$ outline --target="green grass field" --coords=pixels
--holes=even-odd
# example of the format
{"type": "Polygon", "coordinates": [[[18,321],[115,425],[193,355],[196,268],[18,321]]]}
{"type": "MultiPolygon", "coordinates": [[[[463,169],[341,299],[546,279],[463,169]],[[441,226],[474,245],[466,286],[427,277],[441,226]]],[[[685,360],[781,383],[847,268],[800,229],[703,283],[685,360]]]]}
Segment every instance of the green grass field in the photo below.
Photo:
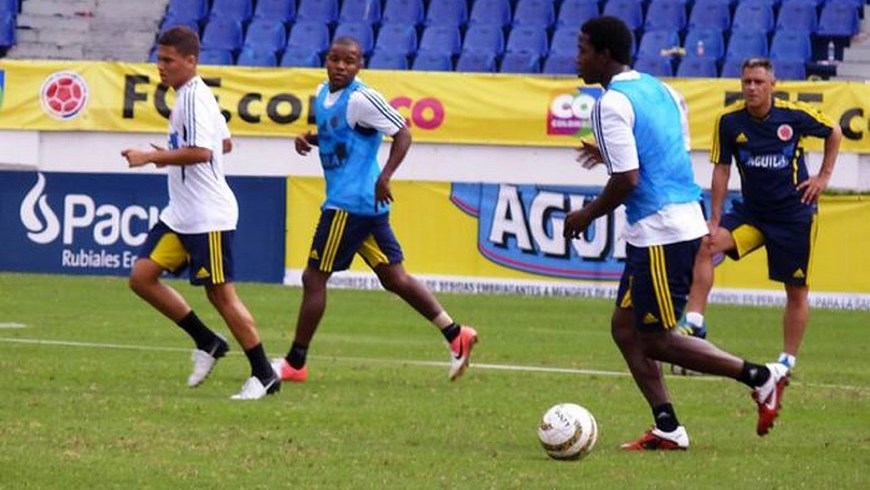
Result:
{"type": "MultiPolygon", "coordinates": [[[[477,326],[481,337],[470,370],[456,383],[447,382],[447,350],[438,332],[399,300],[385,292],[332,290],[325,319],[311,349],[309,382],[284,386],[280,394],[255,402],[230,402],[249,373],[237,344],[201,388],[186,388],[191,344],[184,333],[136,298],[119,278],[0,274],[0,488],[155,488],[542,489],[587,488],[870,489],[870,372],[867,359],[870,312],[812,311],[810,328],[777,426],[766,439],[755,436],[755,406],[743,384],[709,377],[667,377],[677,410],[693,441],[685,453],[625,453],[617,445],[642,433],[652,418],[609,336],[610,302],[562,298],[442,295],[440,299],[456,319],[477,326]],[[566,400],[588,407],[598,420],[601,435],[591,456],[580,462],[549,461],[535,438],[539,416],[551,405],[566,400]]],[[[732,352],[758,361],[772,360],[781,348],[780,310],[714,305],[708,314],[712,340],[732,352]]],[[[268,354],[282,355],[289,346],[301,290],[273,285],[239,284],[240,294],[256,317],[268,354]]],[[[229,335],[199,289],[173,282],[206,322],[229,335]]]]}

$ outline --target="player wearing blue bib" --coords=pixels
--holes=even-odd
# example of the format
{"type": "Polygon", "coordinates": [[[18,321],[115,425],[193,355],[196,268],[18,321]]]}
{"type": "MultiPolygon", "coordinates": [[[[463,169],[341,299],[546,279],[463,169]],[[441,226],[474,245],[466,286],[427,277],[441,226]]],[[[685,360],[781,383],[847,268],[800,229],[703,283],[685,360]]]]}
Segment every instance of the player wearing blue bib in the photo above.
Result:
{"type": "Polygon", "coordinates": [[[348,269],[356,253],[360,255],[377,275],[383,287],[399,296],[440,330],[448,343],[451,352],[450,381],[459,377],[468,367],[471,350],[477,339],[477,333],[473,328],[456,324],[428,289],[404,270],[402,250],[389,223],[389,204],[393,201],[390,179],[405,157],[411,144],[411,134],[402,116],[377,92],[355,79],[363,60],[359,43],[350,37],[338,37],[332,44],[326,58],[328,81],[319,86],[314,103],[317,133],[308,132],[295,138],[295,150],[305,156],[317,145],[326,183],[326,197],[314,236],[307,264],[302,276],[303,297],[298,316],[294,341],[287,355],[273,362],[274,369],[287,381],[303,382],[308,378],[307,351],[325,309],[327,282],[332,273],[348,269]],[[384,133],[393,137],[388,158],[382,170],[378,164],[377,157],[384,133]]]}
{"type": "Polygon", "coordinates": [[[841,137],[841,129],[822,113],[805,103],[784,101],[773,97],[775,82],[774,66],[767,58],[753,58],[743,62],[741,80],[744,100],[727,107],[716,121],[711,159],[715,165],[712,182],[712,208],[709,222],[710,236],[705,240],[696,260],[695,277],[682,330],[689,331],[704,326],[703,314],[713,282],[713,255],[723,252],[735,261],[763,246],[767,249],[769,279],[784,283],[787,298],[783,320],[784,348],[778,361],[790,370],[794,367],[807,324],[809,280],[813,245],[815,240],[818,196],[828,185],[836,160],[841,137]],[[817,137],[825,140],[823,159],[818,176],[809,175],[801,142],[806,137],[817,137]],[[742,199],[734,202],[727,214],[722,215],[732,161],[736,163],[740,178],[742,199]]]}

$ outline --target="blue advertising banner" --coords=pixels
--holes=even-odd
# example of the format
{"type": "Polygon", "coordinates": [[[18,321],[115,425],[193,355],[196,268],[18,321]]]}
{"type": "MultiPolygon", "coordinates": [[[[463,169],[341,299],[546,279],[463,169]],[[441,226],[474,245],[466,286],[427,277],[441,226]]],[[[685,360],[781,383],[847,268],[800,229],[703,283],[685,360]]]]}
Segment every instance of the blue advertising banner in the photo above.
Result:
{"type": "MultiPolygon", "coordinates": [[[[0,248],[0,270],[7,271],[102,275],[127,275],[150,228],[158,220],[160,211],[167,204],[166,176],[151,174],[102,174],[5,171],[0,179],[0,234],[3,244],[0,248]]],[[[282,282],[284,268],[284,222],[286,202],[286,183],[284,178],[250,177],[229,177],[228,181],[239,201],[239,223],[235,238],[236,279],[240,281],[282,282]]]]}

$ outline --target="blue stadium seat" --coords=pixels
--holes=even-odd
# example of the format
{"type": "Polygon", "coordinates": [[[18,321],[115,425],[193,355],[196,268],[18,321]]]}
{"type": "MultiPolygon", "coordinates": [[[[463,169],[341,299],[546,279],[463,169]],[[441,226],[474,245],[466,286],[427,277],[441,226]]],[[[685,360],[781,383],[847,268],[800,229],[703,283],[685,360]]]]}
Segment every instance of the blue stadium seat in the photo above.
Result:
{"type": "Polygon", "coordinates": [[[842,37],[851,37],[859,32],[859,21],[858,10],[848,3],[842,3],[830,0],[823,7],[819,19],[817,34],[819,36],[842,37]]]}
{"type": "Polygon", "coordinates": [[[686,52],[697,57],[706,57],[714,60],[718,62],[723,59],[725,52],[725,46],[722,33],[718,30],[714,29],[692,29],[687,32],[684,45],[686,52]],[[703,47],[703,53],[699,53],[699,42],[701,42],[703,47]]]}
{"type": "Polygon", "coordinates": [[[424,22],[426,26],[437,25],[453,25],[463,27],[468,21],[468,9],[466,0],[438,0],[434,1],[430,1],[424,22]]]}
{"type": "Polygon", "coordinates": [[[385,24],[404,24],[411,25],[415,27],[423,22],[425,11],[423,0],[386,0],[382,14],[382,22],[385,24]]]}
{"type": "Polygon", "coordinates": [[[560,7],[556,22],[557,28],[562,27],[571,27],[578,30],[586,21],[592,18],[598,17],[600,13],[599,5],[597,0],[563,0],[560,7]]]}
{"type": "Polygon", "coordinates": [[[297,21],[316,21],[332,25],[337,23],[339,10],[338,0],[299,0],[297,11],[297,21]]]}
{"type": "Polygon", "coordinates": [[[603,15],[610,15],[620,18],[628,27],[632,31],[636,32],[642,28],[644,20],[641,0],[608,0],[603,9],[603,15]]]}
{"type": "Polygon", "coordinates": [[[242,49],[236,61],[236,65],[263,67],[273,67],[277,65],[277,60],[276,53],[270,50],[260,49],[254,47],[246,46],[242,48],[242,49]]]}
{"type": "Polygon", "coordinates": [[[0,49],[4,50],[16,44],[16,16],[9,12],[0,14],[0,49]]]}
{"type": "Polygon", "coordinates": [[[579,26],[563,26],[558,28],[557,28],[553,35],[550,49],[550,53],[568,54],[572,56],[576,56],[578,49],[578,40],[579,26]]]}
{"type": "Polygon", "coordinates": [[[543,27],[535,26],[516,26],[511,31],[507,40],[506,49],[506,53],[531,53],[535,55],[539,58],[545,57],[549,50],[547,31],[543,27]]]}
{"type": "Polygon", "coordinates": [[[510,0],[475,0],[472,6],[469,18],[469,25],[495,25],[504,29],[511,24],[512,14],[510,0]]]}
{"type": "Polygon", "coordinates": [[[249,24],[244,41],[243,48],[251,48],[257,51],[270,51],[275,53],[281,50],[286,46],[287,38],[284,24],[278,20],[256,19],[249,24]]]}
{"type": "Polygon", "coordinates": [[[675,76],[682,77],[707,78],[718,78],[718,69],[715,61],[709,58],[693,57],[684,57],[680,63],[675,76]]]}
{"type": "Polygon", "coordinates": [[[644,32],[637,50],[637,56],[648,58],[656,56],[662,56],[661,51],[675,48],[680,46],[680,39],[677,30],[652,30],[644,32]]]}
{"type": "Polygon", "coordinates": [[[741,67],[744,59],[730,58],[726,58],[723,63],[722,68],[720,74],[720,78],[741,78],[741,67]]]}
{"type": "Polygon", "coordinates": [[[780,8],[775,27],[776,31],[785,30],[792,30],[812,34],[816,32],[818,26],[817,7],[814,0],[796,0],[784,2],[780,8]]]}
{"type": "Polygon", "coordinates": [[[356,40],[360,45],[363,51],[364,56],[370,55],[374,48],[374,34],[372,26],[366,22],[343,22],[338,25],[333,36],[333,40],[343,36],[347,36],[356,40]]]}
{"type": "Polygon", "coordinates": [[[503,31],[501,27],[493,25],[485,25],[480,24],[470,26],[465,35],[462,51],[467,52],[481,53],[490,54],[494,57],[498,57],[504,52],[505,42],[503,31]]]}
{"type": "Polygon", "coordinates": [[[298,67],[319,68],[323,67],[322,59],[320,57],[317,53],[306,47],[288,47],[285,51],[280,61],[280,66],[285,67],[298,67]]]}
{"type": "Polygon", "coordinates": [[[242,26],[240,21],[217,18],[213,18],[207,23],[204,29],[202,37],[202,47],[210,49],[222,49],[226,50],[237,51],[241,48],[242,42],[242,26]]]}
{"type": "Polygon", "coordinates": [[[651,57],[638,57],[633,66],[635,70],[649,74],[658,77],[673,77],[673,66],[669,58],[665,58],[660,56],[653,56],[651,57]]]}
{"type": "Polygon", "coordinates": [[[16,18],[20,10],[20,4],[19,0],[0,0],[0,17],[4,17],[7,13],[11,15],[16,18]]]}
{"type": "Polygon", "coordinates": [[[784,60],[780,60],[775,62],[774,63],[775,72],[777,80],[806,80],[807,76],[805,63],[800,61],[784,60]]]}
{"type": "Polygon", "coordinates": [[[422,48],[418,51],[412,66],[413,70],[426,71],[453,71],[453,63],[450,55],[442,51],[433,52],[422,48]]]}
{"type": "Polygon", "coordinates": [[[379,30],[374,49],[376,55],[379,52],[388,52],[399,53],[407,57],[413,54],[417,49],[418,43],[416,31],[412,25],[404,24],[383,24],[379,30]]]}
{"type": "Polygon", "coordinates": [[[780,30],[775,33],[772,40],[770,48],[770,55],[771,59],[779,61],[799,61],[803,64],[812,60],[812,45],[810,35],[805,32],[794,30],[780,30]]]}
{"type": "Polygon", "coordinates": [[[487,72],[491,73],[496,71],[496,57],[491,53],[464,51],[460,56],[456,66],[456,71],[463,72],[487,72]]]}
{"type": "Polygon", "coordinates": [[[408,70],[408,56],[402,54],[402,53],[387,51],[376,51],[369,60],[368,68],[373,69],[404,70],[408,70]]]}
{"type": "Polygon", "coordinates": [[[460,31],[457,25],[432,25],[424,29],[420,42],[419,49],[432,53],[445,53],[452,57],[457,55],[461,52],[462,46],[460,31]]]}
{"type": "Polygon", "coordinates": [[[769,5],[755,1],[744,0],[737,5],[731,26],[732,30],[755,30],[764,32],[766,34],[772,31],[774,26],[774,19],[772,7],[769,5]]]}
{"type": "Polygon", "coordinates": [[[730,38],[726,50],[726,59],[739,59],[741,60],[752,57],[766,57],[768,54],[768,46],[766,34],[758,31],[752,31],[732,30],[730,38]]]}
{"type": "Polygon", "coordinates": [[[205,65],[233,65],[234,63],[233,55],[231,50],[202,48],[197,63],[205,65]]]}
{"type": "Polygon", "coordinates": [[[172,17],[178,20],[193,20],[202,25],[208,15],[209,9],[208,0],[169,0],[166,17],[172,17]]]}
{"type": "Polygon", "coordinates": [[[576,55],[572,55],[564,53],[558,53],[551,51],[544,64],[542,71],[541,73],[559,75],[570,75],[577,76],[576,55]]]}
{"type": "Polygon", "coordinates": [[[513,21],[513,26],[523,26],[527,25],[548,28],[554,26],[556,17],[555,12],[554,0],[517,0],[516,6],[514,10],[513,21]]]}
{"type": "Polygon", "coordinates": [[[194,19],[183,19],[179,18],[171,17],[167,15],[163,20],[160,27],[159,31],[161,34],[167,30],[172,27],[180,26],[184,26],[188,27],[198,34],[201,34],[200,24],[194,19]]]}
{"type": "Polygon", "coordinates": [[[730,29],[731,23],[731,18],[730,9],[727,3],[717,0],[697,0],[691,11],[688,22],[688,29],[715,29],[725,33],[730,29]]]}
{"type": "Polygon", "coordinates": [[[254,19],[259,19],[276,20],[286,24],[292,23],[296,17],[296,0],[257,0],[254,12],[254,19]]]}
{"type": "Polygon", "coordinates": [[[507,52],[504,56],[501,63],[499,71],[503,73],[534,74],[541,72],[541,58],[534,53],[526,52],[507,52]]]}
{"type": "Polygon", "coordinates": [[[644,25],[644,30],[674,30],[678,32],[685,30],[687,22],[686,7],[685,0],[652,0],[648,7],[648,11],[644,25]]]}
{"type": "Polygon", "coordinates": [[[362,22],[373,26],[380,23],[382,13],[380,0],[343,0],[338,19],[338,23],[357,23],[362,22]]]}
{"type": "Polygon", "coordinates": [[[213,0],[213,4],[209,15],[209,19],[218,18],[241,21],[244,25],[253,15],[253,4],[252,0],[213,0]]]}
{"type": "Polygon", "coordinates": [[[305,48],[310,50],[321,57],[329,48],[330,36],[327,24],[317,21],[298,21],[291,29],[287,44],[287,48],[305,48]]]}

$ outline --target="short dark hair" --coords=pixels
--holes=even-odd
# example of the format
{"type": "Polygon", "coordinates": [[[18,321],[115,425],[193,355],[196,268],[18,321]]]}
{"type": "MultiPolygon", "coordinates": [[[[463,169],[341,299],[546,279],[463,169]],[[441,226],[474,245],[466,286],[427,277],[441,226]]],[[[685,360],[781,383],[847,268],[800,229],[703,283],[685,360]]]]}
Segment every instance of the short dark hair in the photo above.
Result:
{"type": "Polygon", "coordinates": [[[200,50],[200,44],[198,34],[187,26],[174,26],[161,33],[157,41],[158,45],[162,45],[174,47],[180,54],[187,56],[192,55],[199,56],[200,50]]]}
{"type": "Polygon", "coordinates": [[[344,35],[335,38],[332,42],[330,46],[338,45],[351,46],[355,46],[362,56],[363,49],[361,45],[358,40],[353,37],[344,35]]]}
{"type": "Polygon", "coordinates": [[[771,59],[764,57],[751,57],[744,60],[741,65],[741,72],[748,68],[763,68],[767,71],[772,75],[775,75],[774,65],[771,59]]]}
{"type": "Polygon", "coordinates": [[[582,25],[581,32],[587,35],[590,43],[598,53],[607,50],[610,54],[611,59],[625,65],[630,65],[633,40],[631,32],[624,22],[619,18],[611,16],[602,16],[588,20],[582,25]]]}

